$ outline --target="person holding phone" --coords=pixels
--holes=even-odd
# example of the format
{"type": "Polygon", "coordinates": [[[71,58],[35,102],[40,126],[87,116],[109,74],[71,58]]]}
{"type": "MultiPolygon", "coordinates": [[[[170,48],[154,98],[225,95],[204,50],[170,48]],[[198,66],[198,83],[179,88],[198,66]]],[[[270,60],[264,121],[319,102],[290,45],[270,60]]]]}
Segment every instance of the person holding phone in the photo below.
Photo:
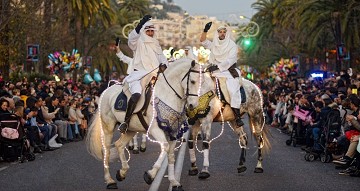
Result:
{"type": "Polygon", "coordinates": [[[132,64],[133,60],[132,58],[125,55],[121,50],[119,46],[120,42],[120,40],[118,37],[116,40],[116,55],[120,60],[121,61],[127,64],[128,66],[127,70],[127,74],[130,74],[133,69],[132,64]]]}
{"type": "Polygon", "coordinates": [[[146,75],[150,74],[156,76],[156,72],[163,72],[167,68],[168,62],[158,41],[154,36],[156,29],[153,23],[150,22],[151,16],[146,14],[140,21],[136,28],[129,34],[128,42],[129,48],[133,51],[134,55],[133,59],[132,64],[133,71],[129,71],[129,75],[123,80],[128,83],[129,83],[130,91],[132,95],[129,100],[127,110],[125,116],[124,122],[120,124],[119,129],[121,133],[125,133],[128,127],[128,123],[135,109],[137,103],[140,98],[142,90],[140,79],[146,75]]]}

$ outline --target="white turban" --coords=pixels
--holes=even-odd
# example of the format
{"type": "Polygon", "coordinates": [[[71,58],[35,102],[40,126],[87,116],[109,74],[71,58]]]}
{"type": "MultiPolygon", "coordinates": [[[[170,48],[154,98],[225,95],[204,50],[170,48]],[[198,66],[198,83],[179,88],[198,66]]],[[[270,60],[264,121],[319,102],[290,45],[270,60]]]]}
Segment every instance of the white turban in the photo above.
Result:
{"type": "MultiPolygon", "coordinates": [[[[214,34],[213,45],[211,49],[211,53],[209,58],[209,62],[212,63],[219,63],[223,62],[227,59],[229,51],[235,48],[236,49],[237,49],[237,45],[235,43],[230,37],[230,32],[226,32],[226,35],[224,39],[222,40],[219,39],[219,34],[217,33],[214,34]]],[[[218,28],[218,31],[224,29],[226,29],[226,31],[229,31],[226,27],[222,26],[218,28]]]]}
{"type": "Polygon", "coordinates": [[[217,30],[219,33],[219,31],[225,29],[223,30],[227,31],[227,28],[224,26],[219,26],[217,30]]]}
{"type": "Polygon", "coordinates": [[[193,50],[194,49],[190,46],[186,46],[185,49],[186,50],[188,50],[188,55],[186,55],[186,57],[196,61],[198,61],[198,58],[194,55],[193,50]]]}
{"type": "Polygon", "coordinates": [[[153,30],[156,31],[156,29],[154,25],[154,24],[149,21],[145,23],[142,28],[143,31],[153,30]]]}

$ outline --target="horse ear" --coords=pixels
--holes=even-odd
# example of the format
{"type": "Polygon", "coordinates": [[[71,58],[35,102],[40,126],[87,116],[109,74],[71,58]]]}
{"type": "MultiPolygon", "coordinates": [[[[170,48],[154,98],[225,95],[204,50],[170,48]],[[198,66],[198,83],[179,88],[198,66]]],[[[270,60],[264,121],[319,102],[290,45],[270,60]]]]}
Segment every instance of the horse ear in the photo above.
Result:
{"type": "Polygon", "coordinates": [[[196,63],[194,59],[191,63],[191,67],[194,67],[196,63]]]}

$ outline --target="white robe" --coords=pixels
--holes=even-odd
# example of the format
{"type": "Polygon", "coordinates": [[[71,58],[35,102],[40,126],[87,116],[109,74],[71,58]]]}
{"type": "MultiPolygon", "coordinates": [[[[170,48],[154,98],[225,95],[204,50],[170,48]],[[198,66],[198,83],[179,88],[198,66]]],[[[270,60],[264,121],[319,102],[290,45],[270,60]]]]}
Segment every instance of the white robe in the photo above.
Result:
{"type": "MultiPolygon", "coordinates": [[[[231,107],[239,109],[241,104],[240,83],[240,78],[233,78],[228,70],[233,64],[237,62],[238,58],[237,56],[238,48],[236,44],[230,39],[229,32],[227,32],[225,39],[221,42],[218,37],[218,33],[216,32],[213,42],[206,40],[201,43],[206,48],[211,50],[209,61],[211,64],[215,64],[219,67],[219,71],[214,71],[213,75],[217,77],[224,77],[228,79],[226,81],[228,90],[230,95],[231,103],[230,102],[231,107]]],[[[239,69],[236,69],[240,77],[241,75],[239,69]]]]}
{"type": "Polygon", "coordinates": [[[134,56],[132,64],[132,68],[137,71],[128,71],[129,75],[123,80],[128,82],[130,87],[130,91],[132,94],[137,93],[141,93],[142,91],[140,80],[143,77],[147,74],[150,73],[155,76],[158,70],[156,69],[160,64],[164,64],[168,65],[168,61],[163,53],[159,43],[155,38],[150,37],[146,35],[144,28],[152,23],[148,22],[141,28],[139,35],[134,29],[129,35],[128,42],[129,47],[133,50],[134,56]]]}

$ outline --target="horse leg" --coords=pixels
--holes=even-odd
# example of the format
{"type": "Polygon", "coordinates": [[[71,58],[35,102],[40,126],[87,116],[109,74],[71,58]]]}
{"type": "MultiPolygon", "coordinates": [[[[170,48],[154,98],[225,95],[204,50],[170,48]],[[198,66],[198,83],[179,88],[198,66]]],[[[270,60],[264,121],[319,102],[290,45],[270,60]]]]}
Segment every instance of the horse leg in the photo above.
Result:
{"type": "Polygon", "coordinates": [[[104,166],[104,175],[105,181],[107,185],[107,189],[117,189],[117,185],[115,181],[112,178],[109,171],[109,162],[110,152],[110,148],[112,141],[114,128],[112,127],[115,127],[115,122],[112,122],[110,119],[104,118],[102,122],[102,126],[104,134],[103,156],[104,156],[103,162],[104,166]],[[106,124],[105,125],[104,121],[111,121],[110,123],[106,124]]]}
{"type": "MultiPolygon", "coordinates": [[[[134,143],[132,139],[131,139],[128,144],[128,150],[134,150],[134,143]]],[[[134,138],[136,136],[135,134],[134,138]]]]}
{"type": "Polygon", "coordinates": [[[254,171],[256,173],[263,173],[262,161],[263,161],[262,153],[263,139],[262,135],[260,133],[258,136],[257,134],[258,148],[258,161],[254,171]]]}
{"type": "Polygon", "coordinates": [[[136,133],[133,138],[134,145],[133,148],[133,154],[139,154],[138,142],[137,137],[138,137],[138,133],[136,133]]]}
{"type": "Polygon", "coordinates": [[[175,162],[175,156],[174,152],[176,143],[176,141],[171,141],[169,142],[168,159],[168,178],[173,191],[179,191],[183,190],[181,185],[175,178],[175,166],[174,168],[175,162]]]}
{"type": "MultiPolygon", "coordinates": [[[[189,175],[192,176],[194,176],[198,174],[199,173],[198,170],[196,163],[196,155],[194,145],[194,141],[196,137],[197,136],[200,129],[200,124],[201,123],[197,122],[191,127],[190,131],[190,135],[188,141],[189,155],[190,157],[191,167],[189,171],[189,175]]],[[[195,143],[196,145],[196,142],[195,143]]]]}
{"type": "Polygon", "coordinates": [[[141,152],[145,152],[146,150],[146,143],[147,139],[146,134],[143,133],[142,136],[142,142],[140,146],[140,150],[141,152]]]}
{"type": "Polygon", "coordinates": [[[241,150],[239,162],[239,166],[237,167],[238,173],[242,173],[246,171],[247,169],[246,165],[245,167],[246,156],[247,140],[247,136],[245,132],[243,127],[238,127],[237,128],[235,120],[230,122],[232,129],[233,127],[233,131],[238,135],[239,139],[239,145],[241,150]]]}
{"type": "Polygon", "coordinates": [[[124,150],[125,150],[126,145],[133,137],[136,133],[137,132],[127,131],[126,133],[121,135],[119,139],[115,142],[115,145],[118,150],[119,155],[121,163],[122,166],[120,170],[117,171],[116,176],[117,180],[120,181],[124,180],[126,176],[127,172],[129,168],[128,162],[126,158],[124,150]]]}
{"type": "MultiPolygon", "coordinates": [[[[253,116],[249,116],[250,118],[249,122],[250,122],[251,129],[253,130],[253,133],[257,141],[258,147],[258,159],[257,164],[254,171],[256,173],[263,173],[262,160],[263,162],[262,151],[263,147],[265,142],[264,143],[263,133],[263,129],[264,119],[263,115],[255,115],[253,116]]],[[[257,113],[261,113],[263,112],[259,112],[257,113]]]]}
{"type": "Polygon", "coordinates": [[[151,134],[155,139],[156,140],[160,142],[161,150],[161,152],[157,160],[154,165],[153,165],[151,170],[146,171],[144,174],[144,179],[146,183],[150,185],[153,181],[160,168],[163,161],[168,152],[169,148],[169,143],[168,143],[164,133],[160,128],[152,127],[151,132],[151,134]]]}
{"type": "Polygon", "coordinates": [[[206,119],[209,117],[213,117],[209,115],[208,117],[201,120],[202,122],[202,126],[203,138],[203,142],[202,146],[204,158],[203,163],[203,167],[201,171],[198,176],[199,179],[206,179],[210,177],[209,168],[209,154],[210,144],[211,128],[211,124],[212,120],[210,119],[206,119]]]}

